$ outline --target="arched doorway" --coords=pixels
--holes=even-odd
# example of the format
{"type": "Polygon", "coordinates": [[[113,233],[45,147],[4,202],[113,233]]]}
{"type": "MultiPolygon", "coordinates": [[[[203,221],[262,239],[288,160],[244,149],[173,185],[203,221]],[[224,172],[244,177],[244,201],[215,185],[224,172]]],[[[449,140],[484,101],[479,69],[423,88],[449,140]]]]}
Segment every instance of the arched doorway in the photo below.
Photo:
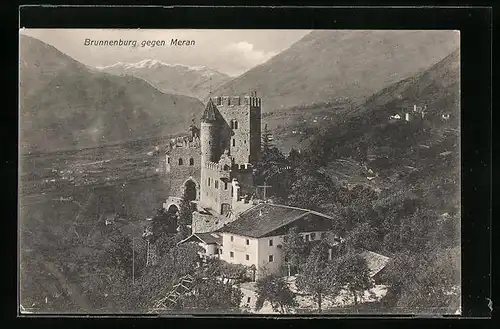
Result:
{"type": "Polygon", "coordinates": [[[174,216],[178,214],[179,210],[178,206],[174,204],[172,204],[168,207],[167,212],[167,214],[171,216],[174,216]]]}
{"type": "Polygon", "coordinates": [[[193,201],[197,199],[197,185],[193,180],[189,179],[184,183],[184,196],[187,200],[192,201],[193,201]]]}

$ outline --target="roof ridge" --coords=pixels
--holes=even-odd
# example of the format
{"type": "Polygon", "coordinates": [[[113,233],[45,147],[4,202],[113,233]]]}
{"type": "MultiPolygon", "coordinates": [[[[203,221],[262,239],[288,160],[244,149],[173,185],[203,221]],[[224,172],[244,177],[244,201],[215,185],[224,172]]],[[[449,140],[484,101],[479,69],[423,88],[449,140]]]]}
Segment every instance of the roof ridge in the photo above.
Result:
{"type": "Polygon", "coordinates": [[[331,219],[336,219],[333,217],[319,212],[309,209],[302,208],[291,206],[279,204],[268,204],[271,205],[286,208],[300,210],[305,211],[309,213],[315,214],[323,217],[331,219]]]}
{"type": "Polygon", "coordinates": [[[242,212],[236,215],[238,216],[235,217],[238,217],[242,215],[243,214],[244,214],[252,209],[253,209],[261,205],[266,204],[264,203],[260,203],[255,205],[254,205],[251,207],[246,209],[242,212]]]}

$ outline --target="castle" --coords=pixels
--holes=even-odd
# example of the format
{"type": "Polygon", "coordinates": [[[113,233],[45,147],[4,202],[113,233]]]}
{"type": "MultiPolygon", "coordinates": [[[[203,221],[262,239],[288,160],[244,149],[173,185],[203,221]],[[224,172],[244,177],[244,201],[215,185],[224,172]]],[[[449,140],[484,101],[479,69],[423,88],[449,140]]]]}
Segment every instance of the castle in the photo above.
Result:
{"type": "MultiPolygon", "coordinates": [[[[200,128],[191,125],[189,135],[172,141],[166,155],[166,174],[170,179],[171,195],[166,201],[163,207],[168,211],[178,211],[182,196],[191,200],[193,215],[191,235],[177,244],[196,243],[205,250],[200,255],[204,257],[216,257],[228,263],[243,265],[247,268],[253,281],[270,273],[279,273],[285,260],[282,248],[287,234],[292,227],[296,227],[303,240],[313,244],[323,240],[329,247],[328,256],[331,260],[341,247],[343,239],[333,232],[333,223],[336,218],[311,210],[285,205],[264,202],[253,198],[255,190],[253,179],[253,169],[260,157],[261,139],[261,100],[253,92],[251,96],[239,97],[211,97],[208,102],[202,115],[200,128]]],[[[387,260],[385,256],[374,254],[378,260],[375,264],[384,264],[376,268],[373,275],[386,265],[387,260]]],[[[246,296],[247,303],[255,297],[246,296]]]]}
{"type": "Polygon", "coordinates": [[[193,123],[189,130],[189,135],[172,140],[166,153],[165,164],[165,171],[170,180],[170,196],[163,205],[166,211],[178,211],[181,198],[185,195],[193,202],[193,221],[191,229],[193,233],[200,233],[212,231],[235,219],[238,213],[248,208],[252,205],[250,198],[254,194],[253,169],[260,157],[261,139],[261,100],[254,91],[250,96],[214,97],[210,98],[201,117],[200,129],[193,123]]]}

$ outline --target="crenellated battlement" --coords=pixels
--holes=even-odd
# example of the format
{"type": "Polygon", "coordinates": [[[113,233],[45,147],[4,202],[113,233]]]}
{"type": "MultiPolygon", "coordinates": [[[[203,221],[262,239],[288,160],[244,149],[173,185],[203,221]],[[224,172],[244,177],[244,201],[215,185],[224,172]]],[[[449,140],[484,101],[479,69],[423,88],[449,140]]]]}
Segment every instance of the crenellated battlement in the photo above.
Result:
{"type": "Polygon", "coordinates": [[[212,170],[216,170],[216,171],[220,170],[220,165],[218,163],[210,161],[206,161],[208,162],[205,162],[205,168],[212,170]]]}
{"type": "Polygon", "coordinates": [[[234,106],[249,105],[253,107],[260,107],[261,105],[261,99],[260,97],[252,96],[214,96],[216,97],[211,97],[212,101],[214,102],[216,106],[234,106]]]}
{"type": "Polygon", "coordinates": [[[167,147],[167,153],[173,149],[182,148],[199,148],[201,144],[200,142],[200,138],[196,136],[195,137],[185,136],[181,136],[183,137],[179,137],[171,139],[167,147]]]}
{"type": "Polygon", "coordinates": [[[236,170],[243,171],[253,170],[253,165],[250,163],[245,163],[241,164],[233,164],[233,168],[236,170]]]}

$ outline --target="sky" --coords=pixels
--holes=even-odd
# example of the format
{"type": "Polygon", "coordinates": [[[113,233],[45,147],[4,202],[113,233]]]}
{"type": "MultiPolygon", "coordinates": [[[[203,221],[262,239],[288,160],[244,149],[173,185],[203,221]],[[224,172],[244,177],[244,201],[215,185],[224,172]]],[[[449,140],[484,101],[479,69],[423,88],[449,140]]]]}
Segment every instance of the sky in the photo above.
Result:
{"type": "Polygon", "coordinates": [[[181,64],[195,66],[205,66],[227,74],[231,76],[237,76],[254,67],[265,62],[275,55],[289,47],[311,31],[307,30],[180,30],[104,29],[21,29],[20,33],[34,37],[53,46],[62,52],[87,65],[95,67],[111,65],[118,62],[133,63],[148,59],[156,59],[171,64],[181,64]],[[101,46],[85,46],[86,39],[95,40],[137,40],[137,47],[101,46]],[[191,46],[182,46],[178,47],[170,45],[170,39],[189,40],[194,40],[195,44],[191,46]],[[141,47],[141,42],[150,40],[163,40],[169,46],[141,47]]]}

